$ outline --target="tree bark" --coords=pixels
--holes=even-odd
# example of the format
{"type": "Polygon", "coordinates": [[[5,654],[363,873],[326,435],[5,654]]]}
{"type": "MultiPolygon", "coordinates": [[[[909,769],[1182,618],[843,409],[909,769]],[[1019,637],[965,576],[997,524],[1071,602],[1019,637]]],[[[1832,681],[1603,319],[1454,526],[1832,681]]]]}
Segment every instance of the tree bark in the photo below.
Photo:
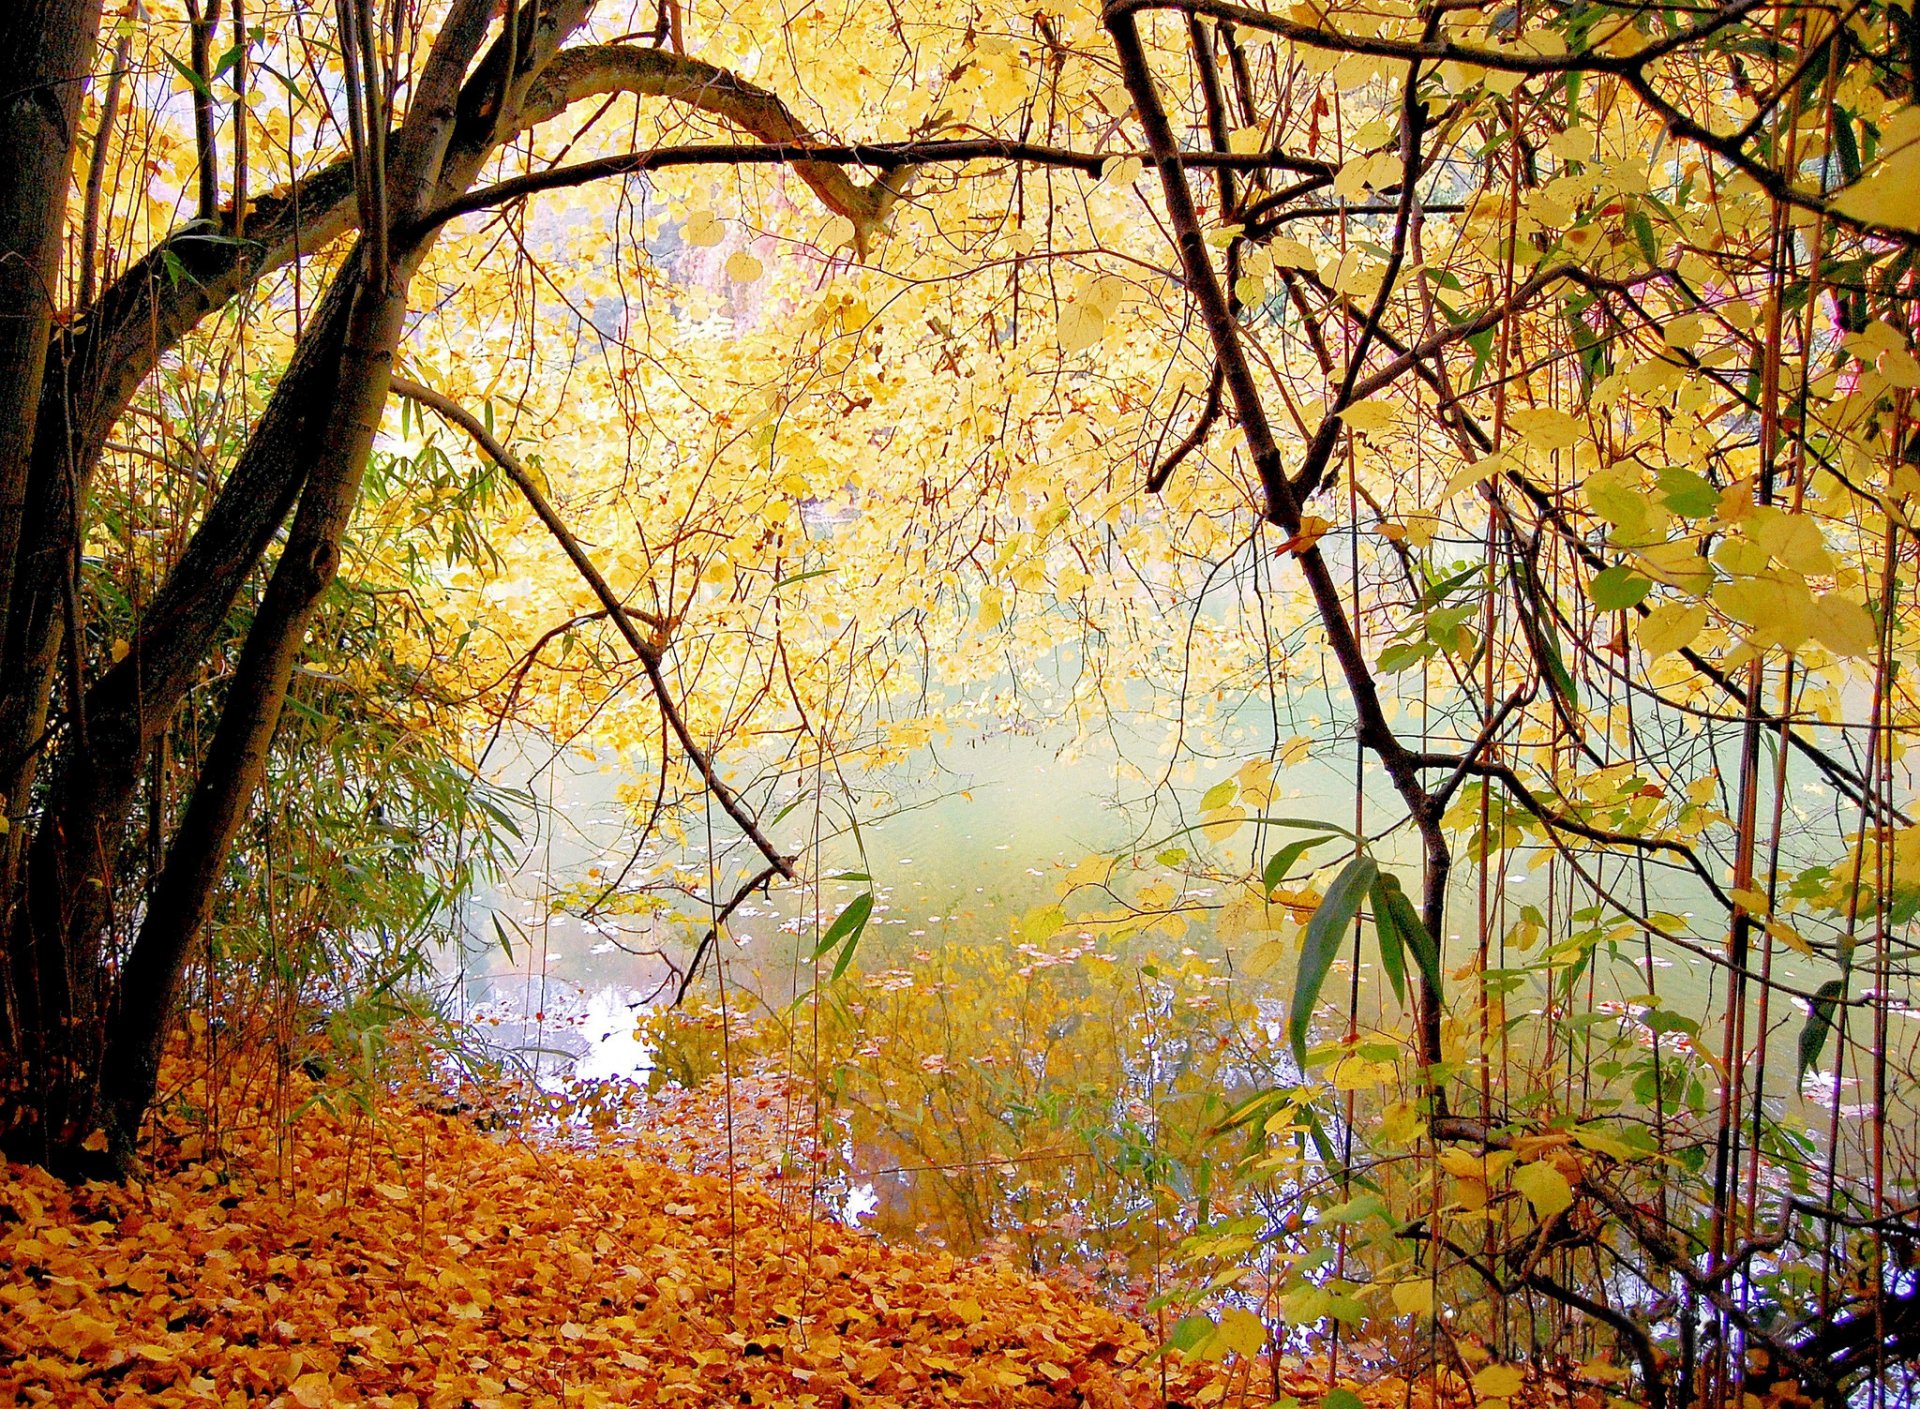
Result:
{"type": "Polygon", "coordinates": [[[123,1002],[103,1058],[107,1131],[113,1154],[123,1166],[130,1163],[143,1116],[154,1094],[164,1038],[193,939],[208,918],[225,862],[265,773],[273,737],[313,611],[337,574],[342,545],[379,422],[405,314],[405,278],[395,278],[382,295],[366,281],[367,247],[363,245],[343,279],[351,279],[346,338],[335,347],[337,360],[327,379],[335,394],[317,431],[317,448],[287,540],[248,634],[203,768],[150,899],[144,923],[121,976],[123,1002]]]}
{"type": "Polygon", "coordinates": [[[14,0],[0,9],[0,83],[0,221],[0,619],[4,619],[11,595],[15,551],[20,541],[27,475],[52,320],[59,294],[61,242],[84,87],[91,70],[101,15],[101,0],[14,0]]]}

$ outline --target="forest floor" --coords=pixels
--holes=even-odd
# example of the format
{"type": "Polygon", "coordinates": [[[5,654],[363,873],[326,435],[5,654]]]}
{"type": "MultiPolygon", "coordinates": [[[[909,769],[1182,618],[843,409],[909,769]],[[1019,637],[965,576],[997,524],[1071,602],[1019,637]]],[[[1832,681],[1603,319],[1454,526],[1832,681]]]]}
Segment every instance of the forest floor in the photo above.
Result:
{"type": "MultiPolygon", "coordinates": [[[[203,1135],[164,1135],[144,1179],[125,1186],[66,1186],[33,1169],[9,1165],[0,1184],[0,1402],[68,1405],[505,1406],[636,1404],[846,1406],[918,1405],[1055,1406],[1265,1405],[1291,1397],[1313,1409],[1330,1389],[1309,1365],[1290,1357],[1202,1362],[1160,1352],[1156,1332],[1063,1287],[996,1262],[895,1245],[789,1207],[754,1184],[672,1169],[664,1158],[578,1151],[501,1135],[402,1098],[332,1110],[314,1091],[292,1093],[299,1115],[231,1122],[219,1135],[219,1158],[203,1158],[203,1135]]],[[[1346,1386],[1371,1406],[1430,1409],[1432,1387],[1380,1380],[1346,1386]]]]}

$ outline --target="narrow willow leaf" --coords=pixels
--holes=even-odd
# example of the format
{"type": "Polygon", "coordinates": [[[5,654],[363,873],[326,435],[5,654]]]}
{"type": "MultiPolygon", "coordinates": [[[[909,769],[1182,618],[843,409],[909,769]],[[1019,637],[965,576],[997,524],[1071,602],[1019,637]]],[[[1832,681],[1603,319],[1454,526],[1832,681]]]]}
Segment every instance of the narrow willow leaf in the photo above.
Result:
{"type": "Polygon", "coordinates": [[[1308,850],[1323,844],[1331,838],[1325,837],[1311,837],[1287,844],[1276,852],[1267,860],[1262,872],[1261,882],[1264,890],[1271,892],[1284,880],[1293,867],[1308,850]]]}
{"type": "MultiPolygon", "coordinates": [[[[848,955],[852,951],[872,912],[874,898],[871,892],[864,892],[854,898],[832,922],[819,941],[813,956],[817,960],[832,950],[844,940],[848,941],[848,955]]],[[[837,978],[843,965],[837,964],[834,972],[837,978]]]]}
{"type": "Polygon", "coordinates": [[[1304,1062],[1307,1033],[1320,990],[1345,937],[1377,873],[1377,862],[1363,853],[1350,860],[1335,879],[1307,926],[1291,1007],[1289,1031],[1296,1060],[1304,1062]]]}
{"type": "Polygon", "coordinates": [[[1437,998],[1444,992],[1439,947],[1396,876],[1389,873],[1382,878],[1399,936],[1411,953],[1429,991],[1437,998]]]}
{"type": "Polygon", "coordinates": [[[1846,987],[1846,979],[1834,979],[1822,985],[1812,1001],[1810,1016],[1798,1039],[1798,1080],[1802,1081],[1815,1066],[1820,1058],[1846,987]]]}
{"type": "Polygon", "coordinates": [[[1382,966],[1397,1001],[1405,1003],[1405,966],[1404,943],[1391,902],[1388,883],[1395,878],[1383,872],[1375,878],[1370,894],[1382,966]]]}
{"type": "MultiPolygon", "coordinates": [[[[1357,844],[1360,840],[1357,834],[1336,824],[1312,818],[1249,815],[1235,819],[1237,825],[1269,826],[1322,833],[1346,838],[1357,844]]],[[[1219,825],[1217,821],[1212,823],[1197,823],[1180,829],[1140,848],[1136,855],[1147,855],[1162,849],[1169,843],[1196,832],[1204,832],[1219,825]]]]}

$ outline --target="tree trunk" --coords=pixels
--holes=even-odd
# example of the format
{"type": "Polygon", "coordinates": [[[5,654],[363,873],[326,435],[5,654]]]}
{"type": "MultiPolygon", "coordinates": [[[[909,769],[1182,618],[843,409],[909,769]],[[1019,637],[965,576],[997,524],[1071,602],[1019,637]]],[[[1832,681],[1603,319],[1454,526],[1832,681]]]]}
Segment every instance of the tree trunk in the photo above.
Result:
{"type": "Polygon", "coordinates": [[[91,1168],[78,1147],[100,1125],[97,1087],[106,1026],[115,1013],[104,942],[127,823],[143,762],[198,676],[208,647],[307,479],[338,385],[353,280],[337,280],[232,473],[141,623],[128,654],[85,692],[88,748],[68,750],[24,859],[17,897],[5,932],[4,979],[10,1014],[0,1078],[0,1151],[60,1169],[91,1168]]]}
{"type": "Polygon", "coordinates": [[[0,259],[0,621],[6,617],[21,529],[27,472],[51,326],[59,288],[61,244],[83,91],[93,62],[101,14],[101,0],[10,0],[0,11],[0,93],[0,259]]]}
{"type": "MultiPolygon", "coordinates": [[[[89,748],[68,752],[46,816],[26,853],[20,896],[6,934],[6,980],[13,1008],[0,1083],[0,1151],[66,1172],[98,1173],[108,1152],[84,1148],[106,1126],[113,1166],[124,1168],[151,1092],[158,1054],[192,935],[204,919],[238,825],[258,784],[291,671],[314,606],[337,570],[339,549],[385,401],[392,358],[403,329],[406,287],[430,234],[389,268],[370,272],[360,251],[341,272],[233,472],[143,620],[128,655],[86,693],[89,748]],[[143,757],[177,708],[246,577],[303,487],[302,508],[248,637],[213,747],[149,911],[151,934],[143,931],[116,980],[105,944],[119,855],[143,757]]],[[[437,36],[399,136],[391,207],[404,228],[415,224],[452,175],[442,167],[462,111],[461,80],[484,36],[489,0],[460,0],[437,36]]],[[[459,163],[461,187],[479,169],[476,161],[459,163]]]]}
{"type": "Polygon", "coordinates": [[[122,1002],[103,1060],[107,1128],[113,1153],[122,1166],[131,1162],[142,1118],[154,1095],[164,1038],[193,939],[206,921],[233,842],[266,772],[269,752],[292,673],[317,604],[337,573],[342,545],[387,396],[393,358],[403,328],[407,282],[403,273],[378,293],[365,279],[365,246],[350,265],[352,307],[326,416],[290,533],[250,628],[201,774],[148,904],[147,915],[121,976],[122,1002]]]}

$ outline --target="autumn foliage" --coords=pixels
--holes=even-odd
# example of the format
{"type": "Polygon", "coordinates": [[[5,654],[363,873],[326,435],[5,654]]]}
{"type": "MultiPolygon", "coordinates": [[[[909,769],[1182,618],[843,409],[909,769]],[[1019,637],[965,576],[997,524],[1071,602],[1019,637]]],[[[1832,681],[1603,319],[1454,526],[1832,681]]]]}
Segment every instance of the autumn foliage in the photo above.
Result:
{"type": "MultiPolygon", "coordinates": [[[[577,1153],[477,1130],[470,1122],[395,1099],[370,1113],[313,1102],[292,1126],[261,1118],[229,1132],[221,1159],[178,1130],[146,1183],[69,1186],[27,1166],[7,1165],[0,1196],[0,1396],[19,1403],[331,1406],[696,1404],[1078,1406],[1268,1403],[1276,1387],[1312,1402],[1329,1388],[1295,1358],[1276,1366],[1238,1355],[1209,1361],[1159,1353],[1159,1333],[1001,1262],[882,1244],[759,1187],[676,1170],[653,1158],[577,1153]]],[[[1375,1382],[1370,1400],[1404,1405],[1404,1384],[1375,1382]]]]}

